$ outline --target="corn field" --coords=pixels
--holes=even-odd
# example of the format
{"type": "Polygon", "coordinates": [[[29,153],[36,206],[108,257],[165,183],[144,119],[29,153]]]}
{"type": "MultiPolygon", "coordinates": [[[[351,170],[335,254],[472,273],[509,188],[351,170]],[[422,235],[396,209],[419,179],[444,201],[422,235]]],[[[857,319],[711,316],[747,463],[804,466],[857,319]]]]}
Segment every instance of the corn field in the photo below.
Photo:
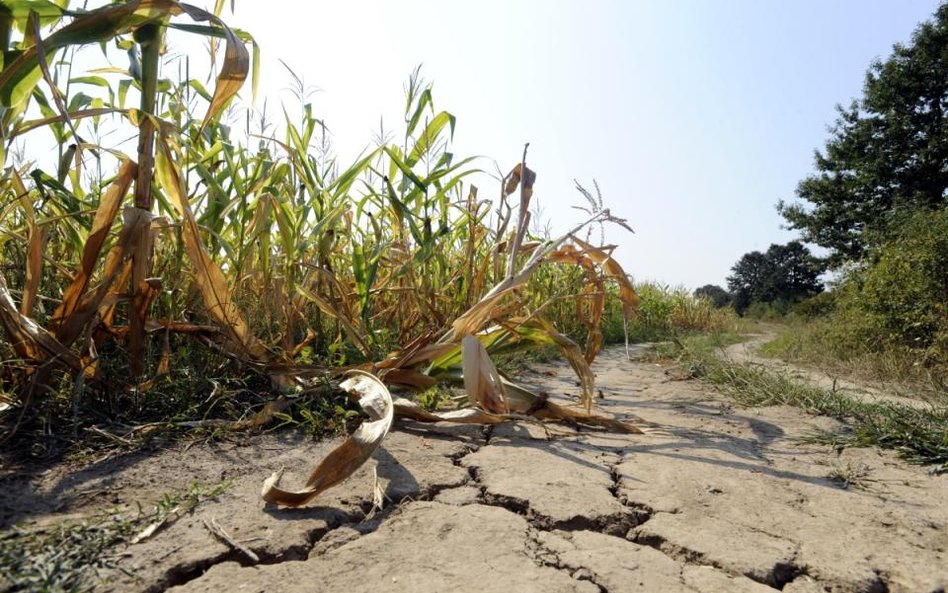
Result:
{"type": "MultiPolygon", "coordinates": [[[[4,414],[18,413],[13,429],[36,408],[57,399],[74,412],[108,402],[109,409],[131,404],[188,370],[189,359],[207,353],[226,360],[230,371],[265,379],[272,396],[244,426],[267,421],[287,398],[333,382],[358,369],[382,387],[412,395],[441,384],[465,386],[470,407],[451,411],[453,421],[496,422],[515,412],[635,430],[591,412],[593,377],[589,366],[602,345],[601,323],[608,293],[619,300],[624,324],[636,314],[637,298],[631,282],[611,255],[612,247],[591,245],[589,227],[609,223],[629,228],[605,208],[600,197],[579,187],[589,206],[573,229],[556,238],[530,236],[531,202],[536,174],[526,165],[527,149],[489,197],[467,182],[479,163],[450,152],[456,121],[451,113],[435,109],[431,86],[414,73],[407,84],[403,126],[394,142],[383,139],[351,163],[340,163],[326,148],[325,127],[300,92],[300,114],[243,134],[224,121],[235,118],[238,92],[255,91],[259,51],[250,34],[227,27],[222,0],[210,12],[175,0],[125,1],[90,9],[70,8],[68,1],[12,0],[0,5],[0,104],[3,174],[0,184],[0,320],[9,350],[2,370],[4,414]],[[559,348],[580,379],[582,410],[557,406],[500,375],[492,360],[496,356],[538,346],[559,348]],[[174,39],[196,36],[206,41],[212,75],[204,85],[186,60],[170,63],[174,39]],[[85,47],[99,47],[110,65],[84,71],[77,53],[85,47]],[[52,165],[36,162],[30,149],[52,135],[58,159],[52,165]],[[584,336],[579,344],[560,332],[554,322],[567,309],[584,336]]],[[[394,413],[429,421],[447,419],[399,397],[394,413]]]]}

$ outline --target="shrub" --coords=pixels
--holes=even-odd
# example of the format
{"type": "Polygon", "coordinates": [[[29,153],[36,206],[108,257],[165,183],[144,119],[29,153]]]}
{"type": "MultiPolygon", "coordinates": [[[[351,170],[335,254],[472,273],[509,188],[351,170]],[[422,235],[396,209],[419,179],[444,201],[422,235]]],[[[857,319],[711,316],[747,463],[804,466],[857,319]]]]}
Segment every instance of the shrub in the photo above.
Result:
{"type": "Polygon", "coordinates": [[[791,309],[791,303],[784,300],[778,300],[771,302],[753,302],[744,310],[743,315],[748,318],[765,321],[775,321],[784,318],[791,309]]]}
{"type": "Polygon", "coordinates": [[[921,212],[906,216],[884,243],[872,251],[866,265],[851,272],[837,292],[839,311],[837,323],[847,323],[854,339],[867,341],[878,348],[905,347],[918,351],[927,361],[948,362],[948,209],[936,212],[921,212]]]}
{"type": "Polygon", "coordinates": [[[818,294],[793,305],[790,312],[794,316],[806,319],[813,319],[826,316],[832,313],[836,307],[836,298],[834,293],[830,291],[826,291],[818,294]]]}

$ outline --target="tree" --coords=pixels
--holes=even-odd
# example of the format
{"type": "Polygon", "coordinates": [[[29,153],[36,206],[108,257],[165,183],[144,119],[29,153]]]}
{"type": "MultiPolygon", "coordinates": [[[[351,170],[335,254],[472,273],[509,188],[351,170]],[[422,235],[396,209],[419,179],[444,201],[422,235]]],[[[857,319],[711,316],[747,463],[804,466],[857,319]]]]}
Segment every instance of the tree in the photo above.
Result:
{"type": "Polygon", "coordinates": [[[724,289],[717,285],[709,284],[698,288],[694,292],[694,296],[697,298],[703,298],[709,300],[717,308],[721,308],[727,305],[731,302],[731,295],[724,289]]]}
{"type": "Polygon", "coordinates": [[[822,284],[819,280],[819,276],[824,270],[824,263],[813,255],[800,241],[793,241],[784,245],[772,244],[765,253],[755,251],[745,254],[732,268],[733,274],[727,278],[728,287],[733,295],[735,309],[742,314],[751,303],[793,303],[818,293],[822,290],[822,284]]]}
{"type": "Polygon", "coordinates": [[[932,19],[918,26],[909,45],[896,44],[888,60],[874,62],[867,71],[863,97],[846,108],[837,106],[839,113],[824,151],[815,152],[816,173],[799,183],[796,194],[804,203],[778,203],[778,209],[792,228],[802,231],[803,240],[831,249],[832,264],[863,256],[873,237],[884,238],[898,213],[917,209],[936,210],[948,204],[948,41],[948,6],[947,2],[940,5],[932,19]]]}

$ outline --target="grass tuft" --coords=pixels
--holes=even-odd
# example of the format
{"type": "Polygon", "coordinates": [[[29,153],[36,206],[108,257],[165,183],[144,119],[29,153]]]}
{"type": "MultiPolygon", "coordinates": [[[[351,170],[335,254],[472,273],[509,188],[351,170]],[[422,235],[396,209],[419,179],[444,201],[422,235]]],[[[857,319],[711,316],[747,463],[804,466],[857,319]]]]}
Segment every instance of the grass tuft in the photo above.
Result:
{"type": "Polygon", "coordinates": [[[944,365],[930,364],[917,351],[906,347],[890,346],[880,349],[870,347],[868,340],[846,335],[838,321],[827,319],[815,319],[804,323],[792,322],[783,326],[775,338],[762,346],[761,354],[791,362],[817,367],[835,375],[874,382],[896,390],[911,391],[913,397],[935,402],[948,403],[948,369],[944,365]]]}
{"type": "Polygon", "coordinates": [[[206,485],[196,482],[186,489],[167,493],[158,500],[151,512],[140,512],[132,517],[119,513],[104,513],[76,522],[66,522],[51,527],[30,531],[14,528],[0,534],[0,590],[12,592],[59,593],[79,593],[93,590],[95,577],[104,569],[124,570],[115,563],[115,547],[127,543],[147,526],[157,525],[156,530],[191,512],[201,503],[218,497],[231,486],[228,480],[216,484],[206,485]]]}
{"type": "Polygon", "coordinates": [[[722,338],[700,338],[675,342],[664,354],[676,352],[680,365],[691,367],[693,375],[715,386],[718,391],[744,405],[757,407],[783,405],[800,408],[810,414],[835,417],[846,423],[844,429],[837,432],[823,432],[805,437],[805,441],[828,444],[838,448],[874,446],[896,452],[910,462],[932,466],[932,473],[948,472],[948,407],[932,405],[924,409],[888,402],[865,402],[838,392],[822,389],[760,365],[736,362],[723,356],[713,344],[722,338]]]}

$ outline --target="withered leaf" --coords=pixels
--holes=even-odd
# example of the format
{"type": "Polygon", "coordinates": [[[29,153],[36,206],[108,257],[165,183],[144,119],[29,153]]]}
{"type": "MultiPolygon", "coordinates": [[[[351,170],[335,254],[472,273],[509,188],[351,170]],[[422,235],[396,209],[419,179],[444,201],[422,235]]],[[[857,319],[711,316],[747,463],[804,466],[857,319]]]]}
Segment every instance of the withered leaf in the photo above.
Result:
{"type": "Polygon", "coordinates": [[[507,182],[504,189],[505,195],[510,195],[515,192],[522,180],[523,184],[524,196],[528,198],[532,196],[534,183],[536,179],[536,173],[518,162],[507,176],[507,182]],[[521,173],[525,170],[525,174],[521,173]]]}
{"type": "Polygon", "coordinates": [[[477,338],[471,335],[467,335],[462,338],[462,364],[464,385],[471,402],[486,411],[492,413],[506,413],[508,408],[505,400],[502,381],[500,375],[485,348],[477,338]]]}
{"type": "Polygon", "coordinates": [[[264,483],[261,495],[266,502],[284,506],[299,506],[305,504],[327,489],[340,483],[350,476],[369,459],[389,430],[394,416],[394,406],[390,393],[383,383],[373,375],[362,371],[350,371],[350,377],[340,384],[340,388],[359,397],[359,404],[371,419],[362,424],[344,443],[332,451],[313,471],[303,488],[299,490],[286,490],[279,487],[283,471],[274,472],[264,483]]]}

